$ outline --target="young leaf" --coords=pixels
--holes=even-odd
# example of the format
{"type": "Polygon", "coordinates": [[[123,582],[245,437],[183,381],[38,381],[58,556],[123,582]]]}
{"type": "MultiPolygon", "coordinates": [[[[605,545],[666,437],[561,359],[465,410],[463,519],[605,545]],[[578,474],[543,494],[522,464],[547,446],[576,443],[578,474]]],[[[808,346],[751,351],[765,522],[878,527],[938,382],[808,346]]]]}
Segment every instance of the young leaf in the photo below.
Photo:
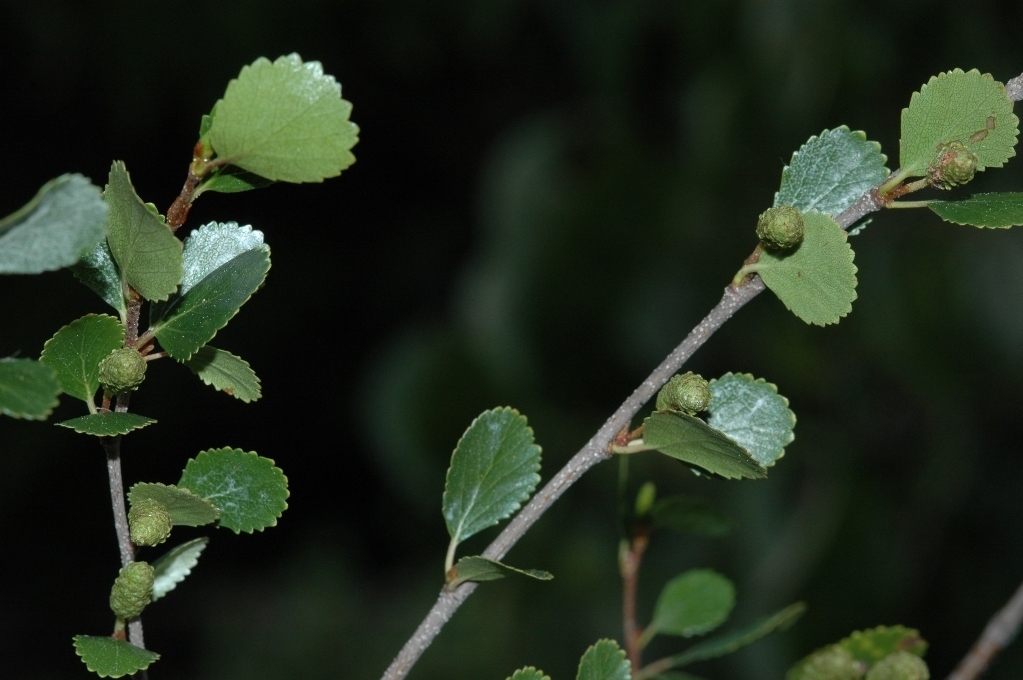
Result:
{"type": "Polygon", "coordinates": [[[60,426],[70,428],[76,432],[96,436],[110,436],[123,435],[158,421],[154,419],[132,413],[122,412],[108,412],[88,415],[57,423],[60,426]]]}
{"type": "Polygon", "coordinates": [[[867,140],[864,132],[850,131],[845,125],[833,130],[825,130],[818,136],[811,137],[792,157],[790,164],[783,169],[780,188],[775,197],[774,206],[789,205],[805,212],[814,210],[834,216],[841,214],[868,190],[883,181],[890,174],[885,165],[886,159],[878,143],[867,140]]]}
{"type": "Polygon", "coordinates": [[[77,653],[90,671],[102,678],[118,678],[136,673],[147,668],[161,656],[157,653],[134,646],[124,641],[105,636],[86,636],[80,635],[74,637],[74,645],[77,653]]]}
{"type": "Polygon", "coordinates": [[[766,471],[746,450],[722,433],[712,428],[698,418],[682,413],[668,413],[654,412],[644,422],[643,445],[657,450],[664,454],[728,479],[749,478],[754,479],[766,477],[766,471]]]}
{"type": "Polygon", "coordinates": [[[247,403],[257,400],[261,397],[260,381],[247,362],[229,352],[206,345],[198,350],[191,358],[184,362],[204,383],[235,397],[247,403]]]}
{"type": "Polygon", "coordinates": [[[758,272],[765,283],[789,309],[805,322],[822,326],[837,322],[851,311],[853,302],[856,298],[856,268],[853,262],[854,254],[847,241],[847,234],[830,216],[816,212],[804,213],[804,240],[796,249],[777,253],[765,250],[757,263],[748,269],[758,272]]]}
{"type": "Polygon", "coordinates": [[[501,579],[508,575],[521,575],[544,581],[553,579],[553,575],[546,571],[533,569],[520,569],[492,560],[478,556],[462,557],[448,574],[447,583],[448,588],[453,590],[466,581],[481,582],[501,579]]]}
{"type": "Polygon", "coordinates": [[[107,239],[111,253],[125,281],[139,292],[145,299],[153,301],[165,300],[176,290],[184,272],[182,265],[182,244],[168,228],[161,217],[137,196],[123,162],[114,161],[103,196],[110,209],[106,223],[107,239]]]}
{"type": "Polygon", "coordinates": [[[624,652],[614,640],[604,639],[589,647],[581,658],[577,675],[577,680],[631,680],[631,667],[624,652]]]}
{"type": "Polygon", "coordinates": [[[222,448],[202,452],[194,459],[189,460],[178,484],[211,501],[221,512],[219,526],[233,530],[236,534],[244,531],[248,533],[276,525],[278,519],[287,507],[286,499],[289,495],[286,478],[281,470],[274,465],[272,460],[238,449],[222,448]]]}
{"type": "Polygon", "coordinates": [[[733,522],[702,499],[683,495],[679,495],[659,500],[652,509],[654,526],[672,529],[687,534],[715,537],[726,536],[733,532],[735,527],[733,522]]]}
{"type": "Polygon", "coordinates": [[[512,408],[504,407],[484,412],[473,421],[456,446],[448,471],[443,499],[443,513],[452,542],[456,544],[510,516],[532,493],[540,480],[539,473],[541,448],[535,444],[532,429],[528,427],[526,418],[512,408]]]}
{"type": "Polygon", "coordinates": [[[337,175],[355,161],[350,150],[358,140],[358,127],[349,121],[352,105],[341,98],[341,88],[332,76],[325,75],[319,62],[303,62],[297,54],[279,57],[274,63],[262,57],[243,69],[238,77],[229,83],[223,99],[217,102],[208,137],[218,156],[241,168],[271,180],[295,182],[317,182],[337,175]]]}
{"type": "Polygon", "coordinates": [[[0,413],[13,417],[34,420],[42,420],[49,416],[53,409],[58,403],[58,396],[61,392],[61,386],[56,372],[44,364],[28,359],[0,358],[0,413]]]}
{"type": "Polygon", "coordinates": [[[545,675],[543,672],[533,667],[526,667],[515,672],[515,673],[506,680],[551,680],[550,676],[545,675]]]}
{"type": "Polygon", "coordinates": [[[231,165],[229,165],[213,173],[199,185],[194,195],[198,195],[205,191],[213,191],[223,193],[237,193],[273,185],[273,181],[231,165]]]}
{"type": "Polygon", "coordinates": [[[788,400],[779,394],[776,386],[761,379],[754,379],[752,375],[727,373],[719,379],[709,381],[713,397],[709,406],[707,424],[723,433],[741,445],[763,466],[770,467],[784,454],[784,448],[794,440],[795,415],[788,407],[788,400]]]}
{"type": "Polygon", "coordinates": [[[836,644],[851,654],[856,660],[870,665],[897,651],[905,651],[922,657],[926,651],[928,644],[921,637],[918,631],[900,626],[880,626],[873,629],[856,631],[836,644]]]}
{"type": "Polygon", "coordinates": [[[75,277],[96,293],[105,301],[118,311],[122,319],[126,318],[127,313],[122,291],[121,275],[111,254],[106,240],[102,239],[75,264],[70,267],[75,277]]]}
{"type": "Polygon", "coordinates": [[[1015,155],[1014,148],[1018,132],[1018,119],[1013,113],[1013,103],[1007,96],[1004,85],[993,80],[990,74],[981,74],[975,69],[965,73],[958,69],[931,78],[918,92],[913,94],[908,108],[902,110],[901,120],[900,161],[902,172],[910,176],[923,176],[936,153],[939,145],[954,141],[961,142],[978,157],[977,172],[990,167],[1002,167],[1005,161],[1015,155]]]}
{"type": "Polygon", "coordinates": [[[171,356],[180,361],[186,361],[216,335],[217,331],[224,327],[262,283],[270,267],[269,249],[258,248],[241,253],[203,278],[181,297],[177,298],[168,305],[163,320],[151,327],[164,350],[171,356]]]}
{"type": "Polygon", "coordinates": [[[1023,192],[1006,192],[1004,193],[988,193],[976,194],[966,199],[957,201],[929,201],[927,207],[944,220],[952,223],[991,228],[1004,228],[1023,225],[1023,192]]]}
{"type": "Polygon", "coordinates": [[[199,557],[205,548],[209,539],[205,537],[200,537],[175,547],[152,562],[155,575],[151,599],[154,603],[172,590],[190,574],[197,564],[199,557]]]}
{"type": "Polygon", "coordinates": [[[650,625],[656,633],[689,637],[705,634],[722,624],[728,617],[735,603],[735,588],[731,581],[713,570],[703,569],[688,571],[674,578],[665,585],[657,601],[653,620],[650,625]]]}
{"type": "Polygon", "coordinates": [[[784,630],[793,625],[806,611],[806,603],[798,602],[759,620],[730,632],[706,640],[694,645],[680,654],[671,657],[671,667],[680,667],[696,662],[720,657],[734,652],[757,641],[774,632],[784,630]]]}
{"type": "Polygon", "coordinates": [[[106,315],[89,314],[60,329],[44,346],[40,361],[56,371],[64,392],[90,404],[94,404],[94,396],[99,387],[99,363],[114,351],[122,347],[124,338],[124,327],[117,318],[106,315]]]}
{"type": "Polygon", "coordinates": [[[129,491],[128,496],[129,502],[133,505],[143,500],[153,500],[164,506],[170,515],[172,526],[201,526],[217,521],[221,515],[220,510],[210,501],[185,488],[157,483],[136,483],[129,491]]]}
{"type": "Polygon", "coordinates": [[[35,274],[72,265],[104,237],[103,225],[108,211],[98,189],[80,174],[67,174],[50,181],[41,188],[33,199],[19,210],[0,220],[0,274],[35,274]]]}

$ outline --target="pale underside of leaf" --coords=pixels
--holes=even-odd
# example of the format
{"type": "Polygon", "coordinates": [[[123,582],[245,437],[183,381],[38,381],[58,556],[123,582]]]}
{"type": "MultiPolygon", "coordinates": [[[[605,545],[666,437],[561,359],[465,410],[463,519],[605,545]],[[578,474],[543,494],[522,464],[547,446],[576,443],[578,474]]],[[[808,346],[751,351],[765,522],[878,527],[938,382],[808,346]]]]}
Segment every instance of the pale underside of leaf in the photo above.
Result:
{"type": "Polygon", "coordinates": [[[784,448],[794,440],[795,415],[788,407],[788,400],[779,394],[776,386],[761,379],[754,379],[752,375],[727,373],[719,379],[710,381],[710,389],[713,396],[708,411],[707,424],[723,433],[746,449],[762,466],[769,467],[784,455],[784,448]]]}
{"type": "Polygon", "coordinates": [[[175,547],[152,562],[155,575],[151,600],[155,602],[171,591],[188,576],[198,563],[198,559],[208,543],[208,537],[200,537],[175,547]]]}
{"type": "Polygon", "coordinates": [[[604,639],[589,647],[581,658],[577,675],[577,680],[631,680],[631,667],[624,652],[614,640],[604,639]]]}
{"type": "Polygon", "coordinates": [[[103,237],[103,225],[108,212],[98,188],[82,175],[67,174],[50,181],[41,188],[30,202],[14,213],[0,220],[0,274],[35,274],[73,265],[103,237]]]}
{"type": "Polygon", "coordinates": [[[137,483],[129,490],[128,497],[130,503],[134,505],[144,500],[152,500],[161,504],[169,513],[172,525],[177,526],[201,526],[215,522],[220,518],[221,512],[212,502],[186,488],[158,483],[137,483]]]}
{"type": "Polygon", "coordinates": [[[750,478],[755,479],[766,477],[766,471],[745,449],[722,433],[712,428],[698,418],[682,413],[668,413],[654,412],[644,422],[643,446],[657,450],[664,454],[728,479],[750,478]]]}
{"type": "Polygon", "coordinates": [[[42,420],[48,417],[57,405],[61,387],[56,371],[42,363],[28,359],[19,359],[5,358],[0,360],[0,413],[11,417],[32,420],[42,420]]]}
{"type": "Polygon", "coordinates": [[[929,201],[927,207],[944,220],[958,224],[989,228],[1005,228],[1023,225],[1023,192],[1006,192],[976,194],[966,199],[955,201],[929,201]]]}
{"type": "Polygon", "coordinates": [[[815,211],[804,215],[804,240],[797,248],[777,253],[767,250],[762,253],[758,262],[748,269],[758,272],[764,282],[789,309],[805,322],[822,326],[837,322],[852,310],[852,303],[856,298],[856,267],[853,263],[854,253],[847,241],[847,233],[829,216],[815,211]]]}
{"type": "Polygon", "coordinates": [[[448,589],[453,589],[467,581],[480,582],[502,579],[509,575],[520,575],[544,581],[553,579],[553,575],[543,570],[533,569],[521,569],[479,556],[462,557],[448,574],[447,583],[448,589]]]}
{"type": "Polygon", "coordinates": [[[793,156],[789,165],[784,168],[779,191],[775,195],[774,206],[789,205],[805,212],[813,210],[836,216],[846,210],[867,191],[884,180],[890,174],[885,165],[886,159],[879,144],[868,140],[863,132],[850,130],[844,126],[831,130],[825,130],[818,136],[811,137],[793,156]]]}

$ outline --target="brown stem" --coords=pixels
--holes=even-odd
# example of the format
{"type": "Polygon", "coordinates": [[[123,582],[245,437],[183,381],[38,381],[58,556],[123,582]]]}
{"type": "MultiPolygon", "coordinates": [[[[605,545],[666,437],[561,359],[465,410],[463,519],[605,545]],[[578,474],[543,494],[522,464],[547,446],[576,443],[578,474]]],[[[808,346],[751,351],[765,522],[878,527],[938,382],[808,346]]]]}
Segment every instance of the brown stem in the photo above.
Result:
{"type": "Polygon", "coordinates": [[[973,680],[983,674],[996,655],[1016,637],[1023,622],[1023,584],[1021,584],[1006,604],[991,618],[980,637],[967,654],[949,676],[946,680],[973,680]]]}
{"type": "Polygon", "coordinates": [[[125,286],[126,290],[126,294],[127,310],[125,324],[125,347],[133,347],[137,343],[142,301],[141,295],[135,289],[130,286],[125,286]]]}
{"type": "Polygon", "coordinates": [[[640,531],[633,539],[628,551],[624,555],[621,561],[621,573],[623,584],[623,632],[626,649],[633,673],[638,672],[642,666],[642,649],[640,643],[641,632],[636,621],[636,601],[638,585],[638,577],[643,556],[648,544],[648,537],[644,531],[640,531]]]}

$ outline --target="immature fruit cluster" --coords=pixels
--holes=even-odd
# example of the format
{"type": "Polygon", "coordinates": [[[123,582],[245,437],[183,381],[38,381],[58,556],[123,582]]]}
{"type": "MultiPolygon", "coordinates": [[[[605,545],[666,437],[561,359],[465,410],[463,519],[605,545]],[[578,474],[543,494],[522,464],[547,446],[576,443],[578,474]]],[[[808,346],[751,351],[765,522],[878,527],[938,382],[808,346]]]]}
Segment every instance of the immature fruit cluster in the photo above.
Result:
{"type": "Polygon", "coordinates": [[[866,676],[866,680],[929,680],[930,676],[927,664],[919,657],[909,652],[901,651],[889,655],[874,665],[866,676]]]}
{"type": "Polygon", "coordinates": [[[135,348],[121,348],[114,351],[99,363],[99,381],[104,389],[114,394],[120,394],[135,390],[144,381],[147,363],[135,348]]]}
{"type": "Polygon", "coordinates": [[[768,209],[760,215],[756,230],[757,235],[766,248],[773,250],[786,250],[796,247],[802,242],[804,233],[804,220],[799,210],[791,206],[777,206],[768,209]]]}
{"type": "Polygon", "coordinates": [[[152,592],[155,576],[154,568],[146,562],[132,562],[120,570],[112,588],[109,600],[110,607],[117,617],[124,619],[136,618],[151,601],[152,592]]]}
{"type": "Polygon", "coordinates": [[[856,660],[848,651],[836,645],[813,654],[802,667],[801,680],[860,680],[864,677],[865,665],[856,660]]]}
{"type": "Polygon", "coordinates": [[[933,187],[947,190],[957,185],[964,184],[973,179],[977,168],[978,156],[972,152],[960,141],[953,141],[939,146],[936,154],[927,170],[928,183],[933,187]]]}
{"type": "Polygon", "coordinates": [[[682,412],[689,415],[693,415],[708,408],[712,395],[709,388],[709,383],[700,376],[688,371],[685,375],[674,375],[658,394],[656,405],[657,411],[667,411],[682,412]]]}
{"type": "Polygon", "coordinates": [[[163,543],[170,535],[172,526],[170,514],[164,505],[152,499],[143,499],[133,504],[128,514],[128,518],[132,542],[137,546],[153,546],[163,543]]]}

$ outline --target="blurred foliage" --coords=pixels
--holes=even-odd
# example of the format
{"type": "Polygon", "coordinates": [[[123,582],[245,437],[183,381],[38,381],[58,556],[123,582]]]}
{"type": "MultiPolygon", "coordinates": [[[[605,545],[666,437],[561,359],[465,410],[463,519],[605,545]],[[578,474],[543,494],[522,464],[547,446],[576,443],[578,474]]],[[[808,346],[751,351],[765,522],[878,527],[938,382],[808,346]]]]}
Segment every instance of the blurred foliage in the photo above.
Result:
{"type": "MultiPolygon", "coordinates": [[[[1023,71],[1018,42],[1023,10],[1018,3],[880,2],[773,0],[611,2],[607,0],[327,2],[210,4],[198,15],[173,3],[0,3],[2,82],[8,121],[0,215],[17,209],[46,181],[66,171],[101,180],[112,158],[125,158],[141,197],[166,209],[183,181],[199,121],[243,63],[296,51],[337,76],[362,130],[358,163],[331,184],[201,198],[188,225],[229,218],[265,231],[276,255],[268,286],[221,335],[263,378],[264,398],[248,406],[196,384],[186,369],[157,361],[133,405],[161,422],[134,435],[125,452],[128,481],[171,482],[185,459],[212,445],[257,449],[287,470],[293,496],[279,530],[242,541],[217,535],[191,579],[146,612],[147,642],[165,653],[160,678],[376,678],[430,606],[442,584],[445,531],[440,505],[446,464],[461,432],[482,409],[509,404],[527,415],[545,454],[541,475],[547,480],[710,307],[755,244],[755,218],[772,203],[783,164],[809,136],[845,123],[896,154],[900,111],[928,77],[953,67],[978,68],[1003,81],[1023,71]],[[394,410],[415,426],[398,431],[387,424],[394,410]],[[293,370],[295,351],[313,372],[293,370]]],[[[921,629],[935,675],[950,669],[1023,574],[1018,508],[1023,484],[1020,380],[1023,376],[1023,231],[988,232],[946,224],[925,210],[881,215],[855,242],[860,283],[852,314],[835,328],[809,328],[766,294],[745,309],[686,367],[706,375],[748,371],[778,385],[799,417],[796,439],[765,482],[712,482],[654,454],[635,457],[632,480],[655,479],[663,496],[682,492],[711,497],[739,527],[725,540],[666,534],[651,546],[641,577],[640,610],[648,618],[661,585],[684,569],[712,567],[737,582],[737,626],[799,598],[811,607],[799,625],[726,659],[693,666],[699,677],[774,679],[801,656],[858,628],[899,623],[921,629]]],[[[3,524],[11,588],[0,595],[6,678],[76,677],[81,663],[64,649],[73,632],[108,630],[105,585],[118,569],[101,451],[94,443],[49,425],[2,419],[0,501],[8,518],[33,517],[3,524]],[[40,542],[30,526],[64,528],[58,540],[40,542]],[[43,485],[60,503],[38,503],[43,485]]],[[[504,678],[508,670],[534,664],[554,677],[573,677],[580,654],[599,637],[620,637],[614,465],[601,465],[564,496],[508,558],[558,574],[550,584],[509,578],[479,589],[413,671],[412,678],[504,678]]],[[[67,273],[0,279],[1,309],[0,354],[34,357],[57,328],[103,304],[67,273]]],[[[1020,190],[1023,164],[1017,159],[971,184],[975,191],[1020,190]]],[[[1023,647],[1012,647],[989,674],[995,680],[1023,674],[1023,647]]],[[[466,542],[466,555],[484,547],[491,529],[466,542]]],[[[53,420],[82,415],[64,403],[53,420]]],[[[671,652],[657,640],[646,658],[671,652]]]]}

